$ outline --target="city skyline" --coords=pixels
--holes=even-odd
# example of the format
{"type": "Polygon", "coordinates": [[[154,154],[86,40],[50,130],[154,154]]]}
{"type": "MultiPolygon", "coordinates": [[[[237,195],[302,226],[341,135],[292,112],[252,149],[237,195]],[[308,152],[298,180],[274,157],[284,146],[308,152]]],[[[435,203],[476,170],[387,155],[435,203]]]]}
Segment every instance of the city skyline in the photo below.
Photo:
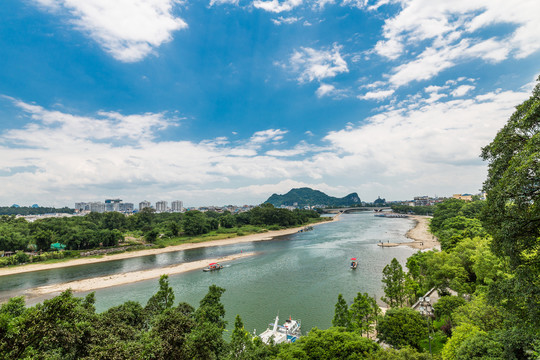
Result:
{"type": "Polygon", "coordinates": [[[540,72],[540,33],[536,16],[540,11],[539,1],[461,0],[450,2],[439,0],[219,0],[197,1],[155,0],[104,3],[99,0],[6,0],[0,7],[0,45],[4,51],[0,61],[0,204],[40,204],[60,207],[84,199],[105,199],[114,196],[136,204],[143,199],[183,199],[184,205],[259,204],[273,193],[284,194],[292,188],[310,187],[338,197],[357,191],[362,200],[372,201],[380,195],[388,199],[405,200],[418,195],[450,195],[460,192],[478,193],[486,176],[486,167],[479,155],[519,104],[528,98],[540,72]]]}

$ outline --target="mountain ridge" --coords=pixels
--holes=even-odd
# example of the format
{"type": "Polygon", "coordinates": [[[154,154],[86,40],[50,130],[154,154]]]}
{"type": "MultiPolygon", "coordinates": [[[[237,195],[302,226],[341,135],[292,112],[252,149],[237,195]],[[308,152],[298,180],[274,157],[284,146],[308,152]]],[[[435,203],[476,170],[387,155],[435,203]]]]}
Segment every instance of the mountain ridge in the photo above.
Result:
{"type": "Polygon", "coordinates": [[[299,207],[320,205],[323,206],[347,206],[356,205],[361,202],[360,198],[356,192],[348,194],[346,197],[340,198],[330,196],[321,191],[312,189],[308,187],[301,188],[293,188],[288,193],[281,195],[274,193],[264,202],[274,205],[275,207],[286,206],[299,206],[299,207]]]}

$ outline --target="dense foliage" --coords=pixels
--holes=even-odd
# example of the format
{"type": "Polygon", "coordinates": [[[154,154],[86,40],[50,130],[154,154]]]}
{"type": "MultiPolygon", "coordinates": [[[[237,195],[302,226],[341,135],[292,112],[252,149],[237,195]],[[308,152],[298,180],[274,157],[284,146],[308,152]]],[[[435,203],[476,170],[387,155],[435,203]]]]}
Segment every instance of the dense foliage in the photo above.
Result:
{"type": "Polygon", "coordinates": [[[510,331],[518,333],[524,329],[536,330],[540,329],[540,114],[540,82],[535,88],[530,98],[518,106],[506,125],[498,133],[494,140],[482,150],[482,157],[489,163],[488,176],[484,184],[484,190],[488,194],[485,208],[482,215],[482,221],[486,229],[493,236],[493,250],[499,256],[507,259],[512,276],[504,279],[492,288],[491,295],[497,299],[512,316],[515,327],[510,331]]]}
{"type": "MultiPolygon", "coordinates": [[[[408,271],[401,275],[405,284],[408,280],[412,285],[403,289],[416,288],[416,295],[420,296],[433,287],[442,295],[455,291],[459,296],[444,296],[434,305],[433,340],[441,339],[445,343],[440,354],[443,360],[458,359],[538,359],[540,355],[540,201],[540,83],[530,98],[518,107],[504,128],[500,130],[493,142],[482,150],[482,156],[489,164],[488,176],[484,186],[488,200],[467,202],[455,199],[449,199],[435,206],[430,230],[440,239],[442,251],[418,252],[407,260],[408,271]]],[[[390,341],[395,342],[400,333],[396,331],[390,341]]],[[[395,265],[392,274],[399,276],[400,272],[395,265]]],[[[393,289],[389,284],[385,284],[385,292],[393,289]]],[[[401,330],[397,324],[392,330],[401,330]]],[[[398,306],[395,302],[389,301],[391,305],[398,306]]],[[[385,323],[384,318],[378,325],[385,323]]],[[[380,338],[384,337],[381,330],[380,338]]]]}
{"type": "Polygon", "coordinates": [[[278,209],[269,204],[264,204],[249,211],[237,214],[191,211],[184,213],[156,213],[147,208],[140,212],[129,216],[117,212],[91,213],[85,216],[40,219],[29,223],[23,218],[12,216],[0,216],[0,251],[19,251],[16,257],[0,258],[0,266],[29,262],[43,261],[52,258],[63,258],[66,254],[49,255],[45,254],[26,255],[22,251],[48,251],[53,243],[65,244],[68,250],[76,250],[115,247],[127,237],[133,244],[152,243],[182,237],[200,236],[211,232],[238,235],[265,229],[273,230],[288,227],[298,226],[312,222],[321,216],[313,210],[296,210],[278,209]]]}
{"type": "Polygon", "coordinates": [[[277,207],[283,206],[295,206],[295,204],[300,207],[309,206],[329,206],[327,207],[352,206],[357,205],[361,203],[360,199],[357,193],[352,193],[342,198],[331,197],[320,191],[309,188],[299,188],[295,189],[291,189],[287,194],[282,195],[274,194],[268,198],[265,203],[269,203],[277,207]]]}
{"type": "Polygon", "coordinates": [[[434,211],[435,206],[416,206],[402,205],[393,204],[391,207],[392,211],[396,213],[408,214],[423,215],[432,215],[434,211]]]}

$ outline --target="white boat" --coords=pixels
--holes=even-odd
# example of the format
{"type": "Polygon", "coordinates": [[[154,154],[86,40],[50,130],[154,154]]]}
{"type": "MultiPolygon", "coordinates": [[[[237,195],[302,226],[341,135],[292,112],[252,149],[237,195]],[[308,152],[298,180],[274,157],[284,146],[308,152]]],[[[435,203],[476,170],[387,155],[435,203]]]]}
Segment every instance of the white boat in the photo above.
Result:
{"type": "Polygon", "coordinates": [[[290,318],[282,325],[278,324],[279,320],[279,316],[276,316],[274,324],[269,324],[269,328],[258,336],[264,343],[269,344],[273,341],[274,344],[287,343],[292,343],[296,341],[301,335],[301,331],[300,329],[301,325],[300,320],[294,320],[290,318]]]}

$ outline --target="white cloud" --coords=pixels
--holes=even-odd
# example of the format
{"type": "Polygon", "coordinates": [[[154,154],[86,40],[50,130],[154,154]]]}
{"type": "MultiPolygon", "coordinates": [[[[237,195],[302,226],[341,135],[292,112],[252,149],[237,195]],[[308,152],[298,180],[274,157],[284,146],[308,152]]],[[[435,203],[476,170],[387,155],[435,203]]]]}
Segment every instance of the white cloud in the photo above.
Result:
{"type": "Polygon", "coordinates": [[[257,0],[253,2],[253,6],[260,9],[270,12],[279,13],[289,11],[303,3],[303,0],[286,0],[281,2],[278,0],[265,1],[257,0]]]}
{"type": "MultiPolygon", "coordinates": [[[[496,93],[489,93],[481,98],[430,102],[430,99],[414,99],[421,106],[409,108],[407,103],[379,113],[360,125],[329,133],[325,138],[335,153],[317,154],[321,158],[312,165],[324,174],[340,173],[345,184],[347,176],[355,177],[365,182],[375,182],[384,184],[388,194],[395,193],[392,198],[405,194],[412,196],[420,193],[452,193],[456,183],[472,192],[480,188],[485,175],[485,164],[479,159],[480,149],[491,141],[500,127],[504,125],[516,105],[529,96],[524,92],[501,91],[496,93]]],[[[436,89],[429,94],[438,94],[436,89]]]]}
{"type": "Polygon", "coordinates": [[[334,85],[328,84],[324,84],[323,82],[316,91],[316,93],[317,97],[321,98],[325,96],[329,96],[334,98],[335,99],[340,99],[345,98],[349,96],[349,90],[343,89],[337,89],[334,85]]]}
{"type": "Polygon", "coordinates": [[[291,57],[290,61],[292,68],[300,73],[298,80],[301,82],[321,81],[322,79],[334,77],[341,73],[347,73],[349,70],[346,62],[340,54],[341,46],[334,44],[332,49],[328,50],[316,50],[312,48],[301,48],[300,51],[295,51],[291,57]]]}
{"type": "Polygon", "coordinates": [[[268,129],[256,132],[246,139],[231,141],[224,137],[195,142],[183,140],[165,141],[159,139],[159,132],[177,124],[179,120],[162,113],[126,115],[116,112],[101,112],[91,116],[82,116],[46,109],[38,105],[11,99],[21,111],[20,118],[27,123],[21,128],[6,130],[0,134],[0,196],[5,202],[32,203],[64,205],[79,201],[101,200],[109,196],[118,196],[124,200],[136,202],[146,198],[178,198],[198,204],[209,203],[254,203],[265,200],[271,192],[286,192],[296,184],[305,184],[326,191],[320,186],[327,184],[328,193],[359,191],[360,197],[381,195],[389,199],[402,199],[421,194],[452,194],[460,183],[460,191],[474,192],[480,187],[487,171],[479,156],[480,148],[488,144],[513,111],[514,107],[529,96],[529,91],[498,91],[479,94],[474,98],[432,98],[461,88],[433,85],[405,102],[395,104],[367,119],[361,119],[325,136],[323,147],[299,139],[289,146],[285,141],[286,129],[268,129]]]}
{"type": "Polygon", "coordinates": [[[458,87],[451,92],[452,96],[456,97],[460,97],[465,95],[471,91],[475,89],[475,86],[469,85],[462,85],[458,87]]]}
{"type": "Polygon", "coordinates": [[[367,5],[368,1],[369,0],[343,0],[342,5],[345,6],[358,7],[356,8],[363,9],[367,5]]]}
{"type": "Polygon", "coordinates": [[[389,97],[390,96],[394,93],[394,90],[390,89],[391,90],[384,90],[368,92],[367,93],[363,95],[359,95],[358,98],[364,100],[382,100],[389,97]]]}
{"type": "Polygon", "coordinates": [[[502,61],[510,57],[522,58],[540,50],[540,33],[536,14],[540,13],[540,2],[533,0],[524,0],[517,2],[510,2],[503,0],[457,0],[449,2],[444,0],[394,0],[403,8],[393,17],[386,20],[383,29],[384,39],[379,41],[374,49],[376,53],[391,60],[395,60],[405,54],[418,54],[393,69],[388,77],[390,84],[396,87],[402,86],[410,82],[429,79],[465,60],[480,59],[494,63],[502,61]],[[509,25],[515,29],[508,34],[484,40],[477,32],[496,25],[509,25]]]}
{"type": "Polygon", "coordinates": [[[258,147],[261,145],[270,141],[278,141],[283,139],[283,135],[287,133],[287,130],[275,129],[269,129],[267,130],[255,132],[249,141],[250,145],[258,147]]]}
{"type": "Polygon", "coordinates": [[[375,52],[380,55],[389,59],[394,60],[398,58],[403,53],[404,47],[403,43],[399,40],[395,38],[391,38],[383,41],[378,41],[375,47],[375,52]]]}
{"type": "Polygon", "coordinates": [[[70,14],[71,20],[76,29],[80,30],[93,39],[116,59],[125,62],[138,62],[151,53],[158,47],[164,43],[171,41],[173,32],[187,27],[187,23],[179,17],[174,16],[172,12],[176,0],[117,0],[113,1],[105,0],[33,0],[44,6],[57,12],[64,8],[70,14]]]}
{"type": "Polygon", "coordinates": [[[218,5],[230,4],[234,5],[238,5],[239,1],[240,0],[210,0],[209,6],[218,5]]]}
{"type": "Polygon", "coordinates": [[[321,84],[319,88],[317,89],[316,94],[318,97],[322,97],[331,94],[334,90],[335,92],[335,88],[333,85],[327,84],[321,84]]]}
{"type": "Polygon", "coordinates": [[[293,17],[289,17],[285,18],[281,16],[276,19],[272,19],[272,21],[275,25],[288,24],[292,24],[301,20],[301,18],[293,17]]]}
{"type": "Polygon", "coordinates": [[[314,0],[314,5],[313,5],[315,8],[322,9],[327,5],[334,4],[335,2],[335,0],[314,0]]]}

